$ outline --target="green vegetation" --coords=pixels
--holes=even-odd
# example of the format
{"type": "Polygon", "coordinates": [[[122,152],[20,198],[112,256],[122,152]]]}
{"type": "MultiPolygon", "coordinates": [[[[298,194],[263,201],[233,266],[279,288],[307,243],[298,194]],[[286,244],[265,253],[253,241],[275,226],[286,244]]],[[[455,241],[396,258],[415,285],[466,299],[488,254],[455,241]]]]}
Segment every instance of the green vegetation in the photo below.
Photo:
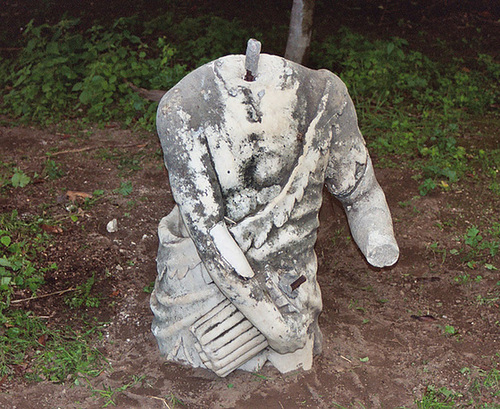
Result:
{"type": "MultiPolygon", "coordinates": [[[[13,375],[16,368],[24,368],[25,375],[28,379],[60,382],[75,379],[79,376],[97,376],[103,369],[104,359],[100,353],[92,344],[101,336],[100,324],[84,325],[78,330],[67,327],[57,329],[47,325],[46,320],[36,316],[31,312],[16,308],[27,293],[36,298],[37,292],[44,283],[44,276],[46,272],[57,269],[56,263],[44,263],[41,255],[52,239],[40,226],[48,221],[41,218],[21,218],[15,210],[9,214],[0,214],[0,289],[0,324],[3,329],[0,333],[0,377],[13,375]],[[24,295],[14,299],[14,295],[24,295]]],[[[87,293],[86,302],[90,299],[87,293]]],[[[76,294],[81,294],[77,289],[76,294]]]]}
{"type": "Polygon", "coordinates": [[[420,401],[416,402],[418,409],[450,409],[457,408],[496,409],[500,409],[499,397],[500,399],[500,371],[495,367],[489,370],[474,367],[472,368],[464,367],[459,371],[465,376],[465,389],[461,392],[457,392],[445,387],[438,388],[432,385],[428,386],[426,392],[420,401]]]}
{"type": "MultiPolygon", "coordinates": [[[[473,226],[469,227],[461,238],[458,238],[462,245],[459,249],[452,249],[448,252],[452,255],[460,256],[463,263],[470,269],[474,270],[481,266],[491,271],[498,270],[498,267],[493,264],[500,249],[500,233],[499,229],[500,223],[495,222],[487,231],[485,237],[481,232],[477,226],[473,226]]],[[[462,284],[470,282],[472,277],[467,273],[455,278],[456,282],[462,284]]],[[[446,256],[447,249],[436,249],[433,251],[442,252],[446,256]]],[[[473,279],[477,282],[481,280],[480,275],[473,279]]]]}
{"type": "Polygon", "coordinates": [[[90,294],[95,283],[95,273],[93,273],[91,277],[84,283],[76,287],[76,289],[69,295],[65,297],[65,302],[70,308],[91,307],[99,307],[100,303],[99,297],[90,294]]]}
{"type": "Polygon", "coordinates": [[[454,336],[458,335],[458,331],[453,326],[449,325],[445,325],[443,329],[444,334],[448,336],[454,336]]]}
{"type": "Polygon", "coordinates": [[[0,249],[0,324],[6,321],[5,314],[13,295],[16,290],[29,290],[33,295],[43,283],[44,273],[50,269],[58,269],[56,264],[43,265],[38,259],[38,255],[45,247],[49,239],[48,234],[43,231],[40,226],[45,221],[41,219],[32,219],[24,220],[19,217],[16,210],[9,214],[0,214],[0,249]]]}
{"type": "Polygon", "coordinates": [[[152,282],[144,287],[143,290],[143,292],[150,294],[153,292],[155,284],[154,280],[153,282],[152,282]]]}
{"type": "MultiPolygon", "coordinates": [[[[462,263],[470,269],[474,270],[481,267],[491,271],[495,271],[499,268],[492,263],[496,263],[496,257],[500,248],[500,240],[499,223],[495,222],[486,232],[484,237],[477,226],[470,226],[462,236],[456,239],[462,245],[458,248],[453,248],[449,250],[442,246],[437,242],[431,243],[428,247],[434,254],[441,254],[442,261],[441,264],[445,263],[447,255],[459,256],[462,263]]],[[[473,279],[468,272],[454,277],[454,281],[460,284],[466,284],[472,282],[481,282],[482,276],[477,274],[473,279]]]]}
{"type": "Polygon", "coordinates": [[[55,162],[55,161],[51,159],[47,159],[42,174],[42,176],[47,178],[50,180],[54,180],[63,177],[66,173],[61,169],[60,165],[55,162]]]}
{"type": "Polygon", "coordinates": [[[14,188],[18,188],[18,187],[22,188],[26,186],[31,182],[31,178],[25,174],[21,169],[15,168],[11,180],[11,184],[14,188]]]}
{"type": "Polygon", "coordinates": [[[445,387],[437,388],[432,385],[429,385],[425,394],[421,401],[417,401],[417,409],[451,409],[455,408],[455,393],[451,390],[445,387]]]}
{"type": "Polygon", "coordinates": [[[407,41],[400,38],[393,38],[388,41],[371,41],[346,29],[341,29],[338,35],[329,38],[313,47],[314,65],[325,67],[339,74],[347,86],[357,108],[361,128],[372,150],[381,155],[390,154],[403,157],[421,170],[422,181],[419,190],[422,196],[439,187],[446,190],[467,173],[476,174],[476,168],[480,168],[491,178],[492,190],[498,188],[497,174],[500,166],[500,150],[468,149],[460,144],[459,138],[467,129],[463,120],[490,112],[500,96],[500,65],[487,55],[481,55],[473,62],[456,59],[447,64],[435,62],[420,52],[411,49],[407,41]]]}
{"type": "Polygon", "coordinates": [[[183,66],[172,62],[175,50],[161,38],[154,44],[148,45],[130,31],[131,21],[119,19],[108,30],[96,25],[82,34],[79,28],[79,20],[63,20],[54,26],[29,24],[24,32],[25,46],[17,58],[8,65],[8,74],[0,79],[0,83],[11,89],[4,96],[2,112],[19,118],[22,123],[54,124],[64,119],[79,118],[104,123],[112,119],[122,121],[126,124],[136,122],[149,129],[153,128],[156,105],[143,99],[131,89],[127,82],[148,88],[162,87],[168,89],[187,73],[183,66]]]}
{"type": "Polygon", "coordinates": [[[120,194],[125,197],[131,194],[133,190],[132,182],[130,181],[122,181],[119,188],[116,189],[115,192],[120,194]]]}
{"type": "MultiPolygon", "coordinates": [[[[488,232],[492,239],[488,240],[484,239],[476,225],[469,228],[463,238],[466,248],[464,252],[464,260],[469,268],[475,268],[479,263],[483,264],[489,260],[493,261],[493,259],[498,253],[500,246],[500,230],[499,232],[500,223],[494,223],[492,228],[490,228],[488,232]]],[[[492,264],[486,263],[488,269],[497,269],[492,264]]]]}
{"type": "Polygon", "coordinates": [[[89,383],[89,387],[91,390],[93,396],[103,399],[104,403],[102,407],[107,407],[111,405],[116,406],[116,400],[118,395],[128,389],[144,381],[145,376],[133,376],[131,382],[128,383],[114,389],[109,386],[103,385],[103,389],[99,389],[95,388],[89,383]]]}
{"type": "Polygon", "coordinates": [[[97,190],[94,190],[91,197],[89,197],[85,198],[83,205],[82,203],[82,208],[85,209],[90,209],[97,202],[103,198],[105,194],[104,190],[100,189],[95,189],[97,190]]]}
{"type": "Polygon", "coordinates": [[[44,380],[58,383],[68,381],[75,381],[80,376],[97,376],[105,366],[105,360],[101,353],[93,346],[95,340],[101,336],[99,325],[91,325],[89,329],[82,331],[69,328],[55,329],[48,326],[44,320],[35,316],[31,313],[20,310],[11,310],[6,318],[3,324],[7,329],[4,334],[0,335],[0,376],[11,376],[16,369],[24,368],[24,372],[27,379],[39,381],[44,380]]]}
{"type": "MultiPolygon", "coordinates": [[[[119,121],[126,125],[136,124],[150,130],[154,128],[156,104],[145,100],[132,90],[129,83],[148,89],[169,89],[190,70],[222,55],[242,52],[247,38],[257,33],[241,26],[237,20],[230,21],[214,16],[190,17],[177,22],[172,14],[165,14],[143,24],[134,19],[120,18],[108,27],[95,26],[83,31],[79,19],[66,19],[53,26],[28,24],[24,32],[24,47],[17,57],[0,64],[0,81],[4,94],[0,112],[17,118],[24,123],[37,123],[44,125],[74,118],[105,125],[109,120],[119,121]]],[[[500,194],[498,171],[500,167],[500,148],[486,149],[465,146],[460,137],[471,129],[464,123],[468,119],[490,115],[500,96],[500,64],[487,54],[480,54],[470,60],[454,58],[446,63],[438,62],[413,49],[405,39],[394,37],[388,40],[373,41],[342,27],[337,34],[312,44],[311,63],[313,67],[331,69],[345,81],[357,107],[361,128],[372,150],[382,157],[381,163],[392,164],[382,156],[389,154],[404,158],[408,165],[420,170],[420,194],[424,195],[438,188],[445,190],[468,174],[476,177],[480,174],[488,177],[491,190],[500,194]]],[[[120,163],[124,167],[134,171],[140,165],[133,163],[120,163]]],[[[272,47],[273,40],[263,35],[263,41],[272,47]]],[[[29,183],[16,177],[15,183],[29,183]]],[[[52,172],[50,178],[61,174],[52,172]]]]}

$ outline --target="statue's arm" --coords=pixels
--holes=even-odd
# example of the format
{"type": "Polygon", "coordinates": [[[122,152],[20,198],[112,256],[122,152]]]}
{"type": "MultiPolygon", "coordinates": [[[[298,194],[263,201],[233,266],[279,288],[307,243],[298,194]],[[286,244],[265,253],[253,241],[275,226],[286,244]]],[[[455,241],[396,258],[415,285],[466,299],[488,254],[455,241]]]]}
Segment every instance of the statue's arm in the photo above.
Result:
{"type": "Polygon", "coordinates": [[[181,213],[185,225],[209,274],[221,291],[267,339],[271,347],[280,353],[292,352],[304,346],[307,328],[298,319],[292,319],[278,309],[268,292],[254,275],[244,253],[229,232],[224,221],[224,209],[223,198],[202,127],[193,127],[189,122],[189,115],[182,111],[183,104],[174,98],[170,101],[168,97],[161,101],[157,120],[158,128],[168,170],[172,193],[181,213]]]}
{"type": "Polygon", "coordinates": [[[361,179],[355,190],[347,196],[340,199],[343,204],[345,209],[352,234],[355,241],[369,263],[376,267],[392,266],[397,260],[399,256],[399,249],[396,241],[394,235],[390,211],[383,192],[375,177],[372,164],[369,156],[367,162],[364,174],[361,179]]]}
{"type": "Polygon", "coordinates": [[[202,126],[194,130],[189,122],[191,116],[182,109],[181,96],[174,95],[161,101],[157,121],[159,134],[169,175],[171,190],[190,235],[196,245],[200,255],[218,259],[225,262],[232,273],[244,279],[252,278],[254,274],[243,252],[228,231],[224,221],[224,210],[223,199],[216,172],[214,170],[202,126]]]}
{"type": "Polygon", "coordinates": [[[394,236],[390,211],[383,192],[376,179],[371,161],[362,136],[359,130],[354,106],[347,92],[345,94],[346,104],[334,128],[330,160],[327,170],[326,184],[331,193],[340,200],[346,212],[352,236],[369,263],[377,267],[391,266],[396,262],[399,256],[399,249],[394,236]]]}

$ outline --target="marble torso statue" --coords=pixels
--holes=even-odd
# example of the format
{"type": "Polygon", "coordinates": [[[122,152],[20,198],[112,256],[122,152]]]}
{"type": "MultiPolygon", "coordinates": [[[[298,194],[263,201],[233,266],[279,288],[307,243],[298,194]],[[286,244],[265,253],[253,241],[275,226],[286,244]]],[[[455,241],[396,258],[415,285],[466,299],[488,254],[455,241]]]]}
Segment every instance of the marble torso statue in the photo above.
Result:
{"type": "Polygon", "coordinates": [[[385,198],[374,176],[370,159],[357,123],[355,110],[345,86],[338,77],[326,70],[314,71],[279,57],[262,54],[258,64],[258,72],[253,81],[245,81],[245,55],[227,56],[198,68],[182,80],[163,97],[158,110],[157,124],[176,208],[161,221],[159,228],[158,277],[150,302],[154,314],[153,331],[162,353],[169,359],[199,367],[206,367],[223,376],[238,368],[257,371],[267,360],[282,372],[311,367],[313,354],[321,351],[321,333],[318,326],[318,317],[322,307],[320,290],[316,278],[317,263],[314,250],[323,185],[345,206],[354,239],[371,264],[380,267],[395,263],[399,255],[385,198]]]}

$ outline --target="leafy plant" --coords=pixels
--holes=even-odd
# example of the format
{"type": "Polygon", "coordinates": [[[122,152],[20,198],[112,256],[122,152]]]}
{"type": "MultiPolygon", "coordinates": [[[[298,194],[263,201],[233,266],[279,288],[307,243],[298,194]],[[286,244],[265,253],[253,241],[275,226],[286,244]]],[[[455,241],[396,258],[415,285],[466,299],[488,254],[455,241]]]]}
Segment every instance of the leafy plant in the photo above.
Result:
{"type": "Polygon", "coordinates": [[[0,214],[0,248],[0,323],[5,322],[4,310],[9,307],[12,296],[17,289],[28,289],[34,294],[44,282],[44,273],[52,269],[57,269],[57,265],[53,263],[48,265],[40,265],[37,261],[37,254],[44,249],[50,237],[39,227],[43,220],[22,220],[15,209],[11,214],[0,214]]]}
{"type": "Polygon", "coordinates": [[[426,178],[423,183],[419,185],[418,190],[419,188],[419,193],[423,196],[427,195],[430,192],[436,189],[438,185],[436,183],[433,178],[426,178]]]}
{"type": "Polygon", "coordinates": [[[472,282],[479,283],[482,281],[482,277],[483,276],[479,275],[474,278],[473,278],[467,273],[463,273],[453,278],[453,280],[457,283],[462,285],[467,284],[472,282]]]}
{"type": "Polygon", "coordinates": [[[11,183],[14,188],[22,187],[20,188],[22,188],[26,186],[31,182],[31,178],[24,173],[21,169],[15,167],[14,172],[14,173],[11,178],[11,183]]]}
{"type": "Polygon", "coordinates": [[[59,21],[54,27],[47,24],[36,26],[31,22],[24,31],[25,46],[17,59],[11,62],[8,77],[2,79],[9,87],[10,91],[4,96],[2,110],[21,119],[25,122],[32,121],[44,124],[54,123],[65,117],[82,117],[102,123],[111,119],[121,120],[128,124],[136,122],[147,128],[153,127],[156,104],[143,99],[133,91],[128,82],[139,86],[169,88],[185,75],[184,67],[171,61],[176,51],[161,38],[153,46],[149,46],[130,31],[131,20],[118,19],[109,30],[97,25],[82,33],[77,19],[59,21]]]}
{"type": "Polygon", "coordinates": [[[154,280],[153,282],[150,283],[143,288],[143,292],[151,294],[153,292],[155,284],[154,280]]]}
{"type": "MultiPolygon", "coordinates": [[[[465,243],[464,262],[471,268],[475,268],[476,264],[479,263],[483,264],[490,258],[494,257],[498,254],[500,247],[500,236],[497,231],[497,223],[488,232],[492,237],[491,241],[484,238],[477,226],[473,226],[469,227],[463,237],[464,245],[465,243]]],[[[488,269],[493,269],[497,267],[489,263],[485,263],[492,267],[488,269]]]]}
{"type": "Polygon", "coordinates": [[[120,187],[115,190],[115,191],[123,196],[127,196],[131,194],[133,190],[132,182],[130,181],[123,181],[122,183],[121,181],[120,187]]]}
{"type": "Polygon", "coordinates": [[[86,197],[83,203],[82,206],[83,209],[87,209],[91,208],[94,204],[103,198],[105,193],[104,190],[100,189],[95,189],[97,190],[94,190],[91,197],[86,197]]]}
{"type": "MultiPolygon", "coordinates": [[[[403,155],[422,171],[423,182],[419,188],[420,194],[425,195],[439,187],[448,190],[450,185],[460,180],[466,172],[471,171],[472,158],[479,157],[479,151],[472,152],[459,144],[457,138],[462,131],[463,119],[471,115],[484,114],[489,111],[499,99],[500,65],[486,56],[479,57],[480,63],[473,68],[463,67],[469,64],[458,58],[447,64],[439,63],[412,49],[406,40],[395,37],[385,41],[381,40],[371,41],[345,28],[341,28],[336,36],[332,36],[321,42],[312,44],[311,56],[314,66],[327,68],[338,74],[346,84],[356,104],[361,127],[371,149],[379,154],[403,155]]],[[[498,164],[483,150],[482,155],[489,158],[488,176],[496,179],[498,164]]],[[[488,166],[484,160],[475,162],[479,166],[488,166]]]]}
{"type": "Polygon", "coordinates": [[[142,169],[142,167],[141,162],[143,158],[140,156],[133,156],[131,157],[127,155],[120,158],[118,166],[118,168],[121,172],[120,173],[121,175],[130,174],[134,172],[142,169]]]}
{"type": "Polygon", "coordinates": [[[422,398],[422,400],[416,402],[417,408],[422,409],[428,409],[432,408],[437,409],[451,409],[455,408],[455,402],[456,396],[455,392],[445,387],[437,388],[433,385],[429,385],[426,390],[426,392],[422,398]]]}
{"type": "Polygon", "coordinates": [[[212,15],[208,15],[184,18],[180,21],[174,23],[175,16],[171,14],[167,14],[154,19],[146,24],[147,31],[157,31],[163,33],[171,41],[175,41],[175,44],[182,44],[177,51],[177,56],[182,63],[187,65],[191,69],[195,68],[214,59],[230,54],[239,54],[245,49],[247,40],[252,37],[261,38],[261,34],[252,30],[245,28],[241,22],[236,19],[229,21],[223,18],[212,15]]]}
{"type": "Polygon", "coordinates": [[[429,245],[428,248],[436,254],[441,254],[442,262],[442,264],[444,264],[446,260],[447,254],[448,253],[446,249],[447,248],[441,248],[438,242],[434,242],[429,245]]]}
{"type": "Polygon", "coordinates": [[[54,180],[64,176],[64,172],[61,168],[59,164],[58,164],[53,160],[51,159],[47,159],[45,163],[44,169],[42,173],[43,176],[46,177],[50,180],[54,180]]]}
{"type": "Polygon", "coordinates": [[[453,326],[449,325],[445,325],[444,329],[444,333],[449,336],[454,336],[458,334],[457,330],[453,326]]]}

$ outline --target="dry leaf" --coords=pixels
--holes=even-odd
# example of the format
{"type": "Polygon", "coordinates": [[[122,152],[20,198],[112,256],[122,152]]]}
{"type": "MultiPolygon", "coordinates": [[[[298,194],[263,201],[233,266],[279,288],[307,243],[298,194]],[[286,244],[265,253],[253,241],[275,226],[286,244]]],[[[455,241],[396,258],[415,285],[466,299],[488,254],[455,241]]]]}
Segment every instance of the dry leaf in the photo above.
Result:
{"type": "Polygon", "coordinates": [[[69,200],[73,202],[77,201],[78,199],[82,199],[91,198],[92,196],[93,195],[85,192],[73,191],[67,191],[66,194],[69,200]]]}
{"type": "Polygon", "coordinates": [[[40,226],[45,232],[53,234],[59,234],[63,233],[63,231],[61,227],[57,226],[53,226],[45,224],[41,224],[40,226]]]}
{"type": "Polygon", "coordinates": [[[38,338],[38,343],[42,345],[43,346],[47,345],[46,344],[47,339],[47,335],[45,334],[44,334],[38,338]]]}

